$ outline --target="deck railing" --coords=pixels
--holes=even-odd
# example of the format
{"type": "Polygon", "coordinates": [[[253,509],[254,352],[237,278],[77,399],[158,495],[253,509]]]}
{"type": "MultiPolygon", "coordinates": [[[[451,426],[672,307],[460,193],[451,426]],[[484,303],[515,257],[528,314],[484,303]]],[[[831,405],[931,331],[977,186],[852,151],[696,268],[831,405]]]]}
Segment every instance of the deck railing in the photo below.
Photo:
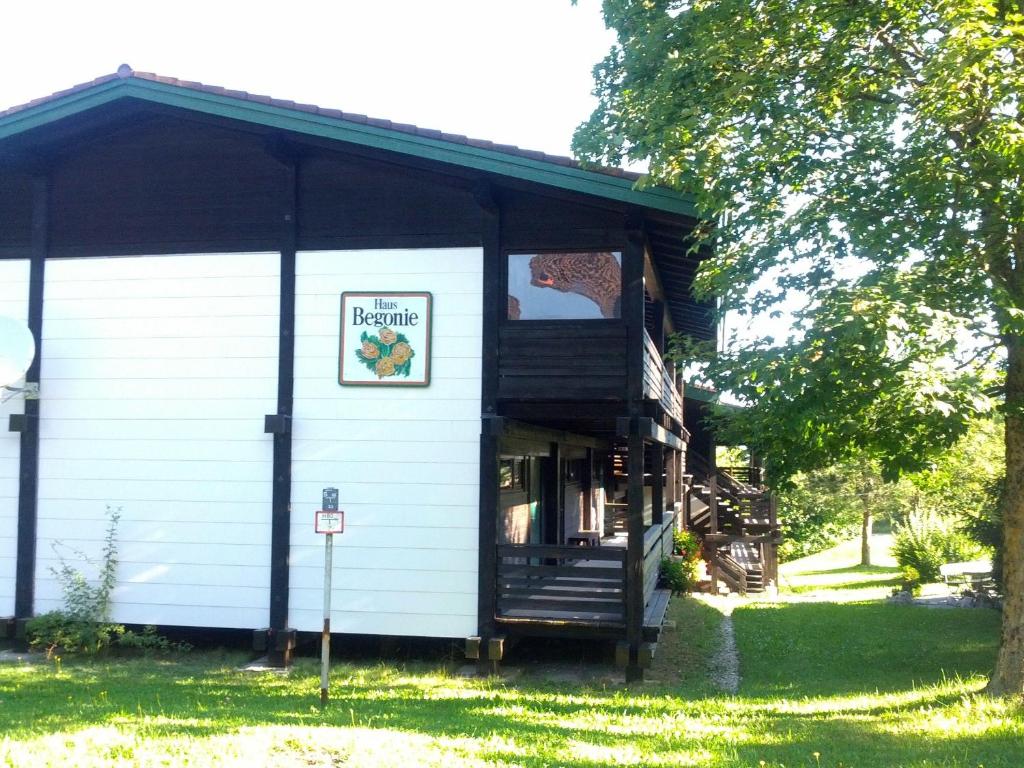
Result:
{"type": "Polygon", "coordinates": [[[672,554],[673,544],[673,533],[675,529],[675,513],[671,511],[665,511],[663,524],[650,526],[644,534],[644,556],[643,563],[644,597],[645,605],[649,602],[657,586],[659,572],[662,559],[672,554]]]}
{"type": "Polygon", "coordinates": [[[587,547],[509,544],[497,546],[497,619],[577,621],[592,624],[623,624],[625,619],[625,549],[616,547],[587,547]]]}
{"type": "Polygon", "coordinates": [[[680,424],[683,420],[683,397],[670,371],[665,365],[662,355],[650,335],[644,330],[644,398],[658,401],[666,412],[680,424]]]}

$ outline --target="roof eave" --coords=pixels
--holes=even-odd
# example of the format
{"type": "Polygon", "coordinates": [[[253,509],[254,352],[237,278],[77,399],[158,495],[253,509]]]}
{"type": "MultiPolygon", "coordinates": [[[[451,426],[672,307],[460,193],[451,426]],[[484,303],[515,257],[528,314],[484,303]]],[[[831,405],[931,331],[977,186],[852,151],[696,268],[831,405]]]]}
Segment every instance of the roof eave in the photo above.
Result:
{"type": "Polygon", "coordinates": [[[105,82],[22,109],[0,118],[0,141],[121,99],[130,98],[317,137],[360,145],[474,169],[691,218],[699,218],[693,202],[680,194],[664,188],[636,189],[634,183],[627,179],[500,152],[353,122],[318,114],[137,78],[125,78],[105,82]]]}

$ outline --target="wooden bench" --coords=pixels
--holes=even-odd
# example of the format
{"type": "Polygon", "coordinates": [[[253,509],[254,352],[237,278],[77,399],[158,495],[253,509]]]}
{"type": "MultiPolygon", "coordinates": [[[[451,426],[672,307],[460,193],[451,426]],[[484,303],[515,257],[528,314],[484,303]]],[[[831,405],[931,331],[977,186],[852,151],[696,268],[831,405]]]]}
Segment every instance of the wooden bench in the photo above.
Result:
{"type": "Polygon", "coordinates": [[[645,609],[642,630],[644,641],[652,643],[657,643],[666,613],[671,594],[671,590],[655,589],[645,609]]]}

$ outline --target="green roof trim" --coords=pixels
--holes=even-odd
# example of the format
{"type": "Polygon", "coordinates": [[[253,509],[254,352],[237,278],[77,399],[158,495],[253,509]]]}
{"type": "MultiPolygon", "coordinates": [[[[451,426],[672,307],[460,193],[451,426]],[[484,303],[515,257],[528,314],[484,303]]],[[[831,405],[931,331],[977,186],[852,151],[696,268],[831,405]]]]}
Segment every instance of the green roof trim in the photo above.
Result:
{"type": "Polygon", "coordinates": [[[629,179],[453,142],[416,135],[304,111],[140,78],[129,77],[110,80],[56,97],[0,117],[0,141],[121,99],[135,99],[282,130],[404,154],[415,157],[446,163],[698,219],[696,207],[689,197],[665,188],[637,189],[629,179]]]}

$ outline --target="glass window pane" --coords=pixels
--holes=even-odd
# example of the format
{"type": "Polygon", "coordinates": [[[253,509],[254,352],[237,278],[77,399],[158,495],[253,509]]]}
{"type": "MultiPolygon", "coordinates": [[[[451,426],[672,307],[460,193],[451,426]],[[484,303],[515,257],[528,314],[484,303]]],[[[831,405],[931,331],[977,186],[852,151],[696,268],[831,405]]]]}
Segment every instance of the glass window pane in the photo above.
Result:
{"type": "Polygon", "coordinates": [[[621,254],[610,252],[567,252],[569,253],[513,254],[508,255],[508,318],[512,320],[551,319],[596,319],[621,317],[621,254]]]}

